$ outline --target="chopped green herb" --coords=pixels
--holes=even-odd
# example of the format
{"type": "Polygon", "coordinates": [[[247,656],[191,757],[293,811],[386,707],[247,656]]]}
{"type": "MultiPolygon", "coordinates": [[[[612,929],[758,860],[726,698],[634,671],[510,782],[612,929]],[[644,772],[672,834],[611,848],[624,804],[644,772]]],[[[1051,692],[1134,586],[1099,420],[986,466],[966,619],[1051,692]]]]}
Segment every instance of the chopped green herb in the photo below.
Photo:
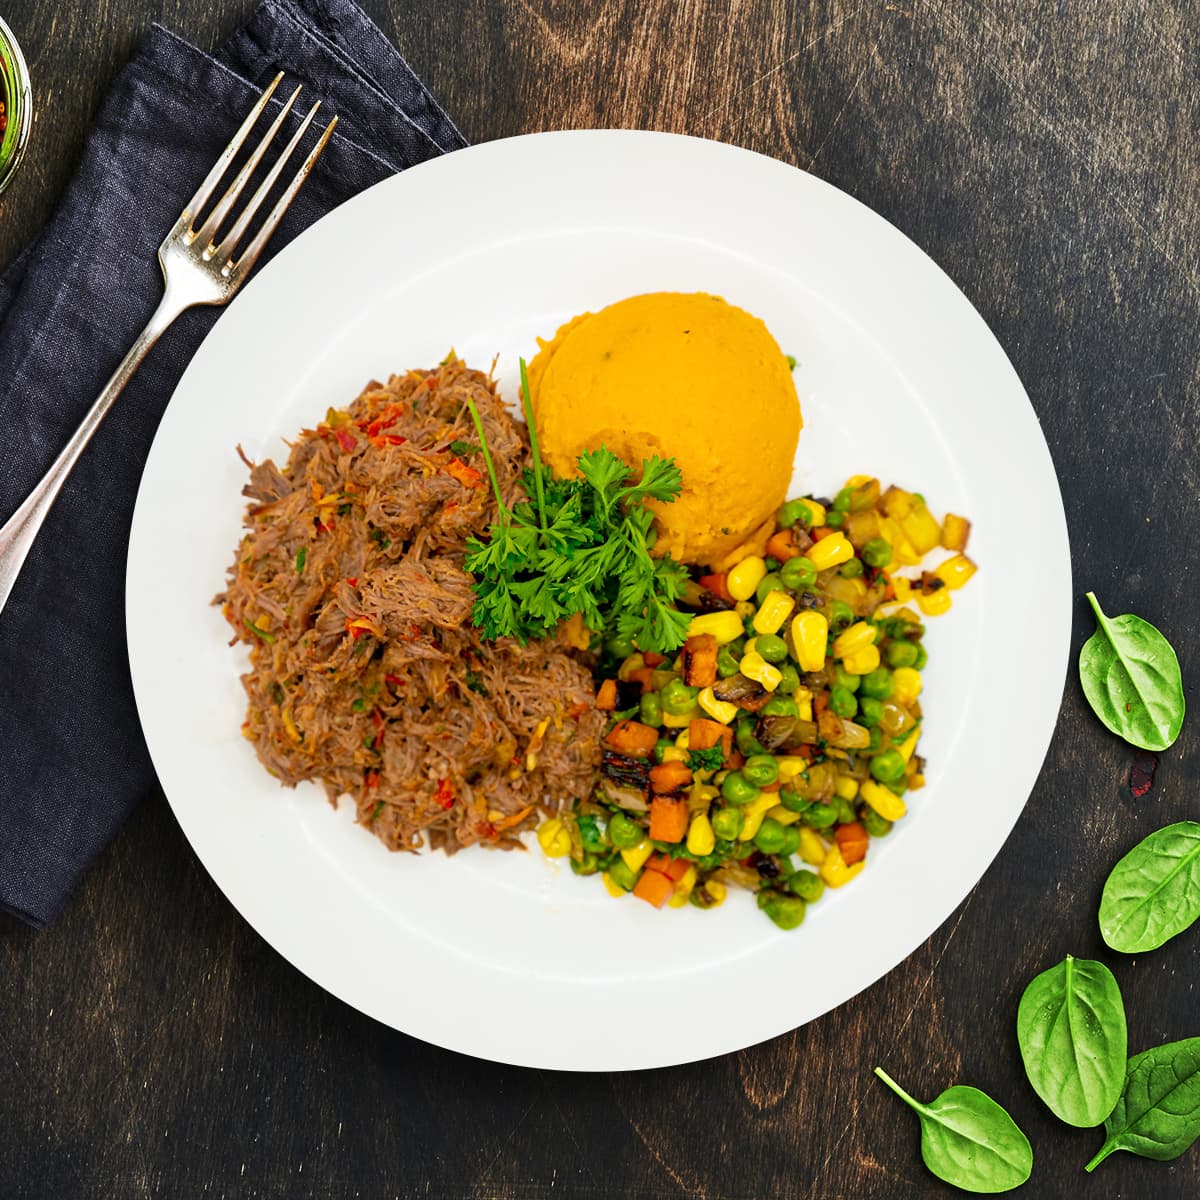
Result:
{"type": "Polygon", "coordinates": [[[360,696],[352,702],[350,706],[351,710],[357,713],[365,710],[366,704],[366,699],[360,696]]]}
{"type": "Polygon", "coordinates": [[[797,359],[792,355],[787,355],[786,360],[790,370],[794,371],[797,365],[797,359]]]}
{"type": "Polygon", "coordinates": [[[450,443],[449,448],[452,453],[459,456],[479,453],[481,448],[478,444],[461,440],[455,440],[450,443]]]}
{"type": "Polygon", "coordinates": [[[374,822],[385,806],[385,801],[379,801],[372,813],[370,820],[374,822]]]}
{"type": "Polygon", "coordinates": [[[481,675],[477,672],[473,670],[468,670],[466,676],[466,682],[469,689],[486,698],[490,695],[481,675]]]}
{"type": "Polygon", "coordinates": [[[249,631],[256,635],[259,639],[265,643],[270,644],[274,643],[276,639],[275,635],[261,629],[248,619],[244,619],[243,623],[249,631]]]}
{"type": "Polygon", "coordinates": [[[298,574],[303,574],[307,559],[307,547],[301,547],[297,552],[295,560],[295,568],[298,574]]]}
{"type": "Polygon", "coordinates": [[[719,745],[702,750],[689,750],[687,765],[692,771],[703,770],[719,770],[724,764],[724,749],[719,745]]]}

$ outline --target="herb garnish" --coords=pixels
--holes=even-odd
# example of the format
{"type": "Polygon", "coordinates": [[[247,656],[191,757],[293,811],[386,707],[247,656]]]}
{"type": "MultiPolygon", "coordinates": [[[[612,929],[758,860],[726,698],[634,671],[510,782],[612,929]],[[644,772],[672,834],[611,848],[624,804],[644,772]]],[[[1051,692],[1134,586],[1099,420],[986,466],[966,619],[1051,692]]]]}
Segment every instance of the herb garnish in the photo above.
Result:
{"type": "Polygon", "coordinates": [[[690,750],[688,756],[686,765],[693,771],[702,770],[719,770],[724,766],[725,758],[723,746],[717,745],[703,750],[690,750]]]}
{"type": "Polygon", "coordinates": [[[641,479],[630,484],[631,468],[605,447],[578,456],[579,479],[559,480],[542,462],[530,400],[525,360],[521,360],[522,400],[530,434],[532,467],[523,473],[522,484],[528,499],[508,508],[501,497],[494,465],[477,408],[468,401],[500,514],[487,542],[471,538],[464,567],[476,577],[473,622],[490,639],[511,635],[522,642],[552,634],[562,620],[579,613],[588,627],[633,640],[642,649],[667,654],[683,643],[691,617],[673,606],[687,582],[686,568],[668,556],[652,558],[653,515],[644,503],[650,498],[669,503],[679,496],[682,476],[672,460],[652,457],[643,461],[641,479]]]}

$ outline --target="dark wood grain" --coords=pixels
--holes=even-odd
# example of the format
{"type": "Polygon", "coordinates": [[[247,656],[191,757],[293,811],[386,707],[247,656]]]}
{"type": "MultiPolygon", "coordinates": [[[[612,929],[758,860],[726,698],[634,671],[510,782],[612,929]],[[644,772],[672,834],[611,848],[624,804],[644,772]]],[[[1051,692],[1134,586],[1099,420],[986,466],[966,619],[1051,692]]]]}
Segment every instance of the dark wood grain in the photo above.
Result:
{"type": "MultiPolygon", "coordinates": [[[[1108,961],[1126,993],[1132,1047],[1200,1033],[1195,931],[1144,958],[1124,959],[1101,947],[1093,914],[1106,870],[1127,847],[1159,824],[1197,814],[1198,739],[1194,720],[1160,763],[1155,790],[1136,802],[1126,786],[1132,754],[1092,720],[1072,675],[1052,749],[1022,820],[980,884],[948,922],[898,969],[835,1012],[791,1034],[718,1061],[636,1075],[568,1076],[489,1065],[436,1050],[371,1022],[309,984],[242,923],[199,866],[159,795],[149,798],[88,878],[58,926],[41,934],[0,922],[0,1198],[39,1197],[672,1197],[890,1200],[952,1194],[921,1167],[915,1122],[869,1074],[878,1062],[920,1097],[968,1081],[1000,1098],[1033,1139],[1037,1163],[1023,1196],[1187,1198],[1200,1190],[1200,1153],[1164,1165],[1118,1155],[1084,1177],[1098,1134],[1059,1126],[1025,1084],[1012,1032],[1017,1000],[1028,978],[1069,952],[1108,961]]],[[[1173,636],[1187,681],[1200,669],[1200,639],[1194,619],[1200,527],[1196,519],[1200,303],[1199,15],[1193,2],[1078,0],[1016,5],[980,0],[675,0],[463,0],[367,0],[366,5],[474,141],[550,127],[647,126],[733,141],[812,170],[889,218],[939,261],[991,324],[1029,390],[1059,471],[1071,530],[1076,590],[1097,589],[1111,612],[1137,610],[1173,636]]],[[[0,206],[0,260],[8,260],[35,233],[70,174],[98,100],[152,18],[209,47],[250,10],[252,0],[21,0],[5,7],[33,70],[38,115],[27,165],[0,206]]],[[[997,622],[994,669],[1047,683],[997,622]]],[[[548,1020],[548,1035],[581,1038],[602,1014],[578,1012],[548,1020]]],[[[745,1005],[788,1004],[747,984],[745,1005]]],[[[1074,649],[1091,628],[1078,606],[1074,649]]],[[[1007,745],[982,770],[1003,772],[1007,745]]]]}

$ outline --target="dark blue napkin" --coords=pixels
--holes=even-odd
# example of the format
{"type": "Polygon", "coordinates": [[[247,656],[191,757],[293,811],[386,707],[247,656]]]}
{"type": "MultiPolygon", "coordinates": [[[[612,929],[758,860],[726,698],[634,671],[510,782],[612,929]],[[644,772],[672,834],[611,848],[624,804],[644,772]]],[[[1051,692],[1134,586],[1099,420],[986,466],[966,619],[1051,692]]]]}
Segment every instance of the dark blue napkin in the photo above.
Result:
{"type": "MultiPolygon", "coordinates": [[[[47,227],[0,279],[0,427],[5,434],[0,486],[0,522],[18,506],[68,438],[162,295],[156,247],[267,82],[280,70],[304,88],[298,107],[324,99],[318,129],[333,111],[340,117],[336,133],[264,254],[264,259],[349,196],[399,170],[466,145],[460,133],[385,37],[350,0],[268,0],[212,58],[156,25],[114,85],[98,115],[77,173],[47,227]]],[[[77,881],[155,780],[138,721],[129,678],[124,627],[124,575],[130,519],[141,471],[163,410],[189,359],[221,310],[201,309],[187,312],[162,338],[118,401],[65,486],[0,617],[0,907],[37,926],[55,919],[77,881]]],[[[162,637],[169,637],[170,615],[163,614],[162,637]]]]}

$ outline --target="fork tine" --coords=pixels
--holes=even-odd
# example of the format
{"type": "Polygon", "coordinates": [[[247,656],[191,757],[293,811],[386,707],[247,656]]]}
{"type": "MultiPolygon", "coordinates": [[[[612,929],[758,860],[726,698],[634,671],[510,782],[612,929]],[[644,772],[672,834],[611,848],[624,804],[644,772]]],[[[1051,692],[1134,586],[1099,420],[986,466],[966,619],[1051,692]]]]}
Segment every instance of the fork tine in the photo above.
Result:
{"type": "Polygon", "coordinates": [[[244,164],[200,229],[196,230],[193,236],[209,249],[218,231],[246,184],[250,176],[261,160],[293,106],[301,90],[301,86],[297,86],[284,104],[255,149],[244,164]]]}
{"type": "Polygon", "coordinates": [[[192,218],[205,204],[260,115],[283,77],[280,71],[264,91],[259,99],[185,208],[180,221],[186,227],[190,227],[192,218]]]}
{"type": "MultiPolygon", "coordinates": [[[[336,114],[330,120],[322,132],[318,140],[270,212],[250,243],[229,270],[236,270],[239,274],[250,270],[264,246],[276,228],[326,146],[338,121],[336,114]]],[[[320,106],[319,100],[309,112],[276,165],[272,175],[276,177],[320,106]]],[[[251,203],[252,209],[256,208],[275,178],[268,178],[260,187],[261,197],[257,192],[251,203]]]]}

